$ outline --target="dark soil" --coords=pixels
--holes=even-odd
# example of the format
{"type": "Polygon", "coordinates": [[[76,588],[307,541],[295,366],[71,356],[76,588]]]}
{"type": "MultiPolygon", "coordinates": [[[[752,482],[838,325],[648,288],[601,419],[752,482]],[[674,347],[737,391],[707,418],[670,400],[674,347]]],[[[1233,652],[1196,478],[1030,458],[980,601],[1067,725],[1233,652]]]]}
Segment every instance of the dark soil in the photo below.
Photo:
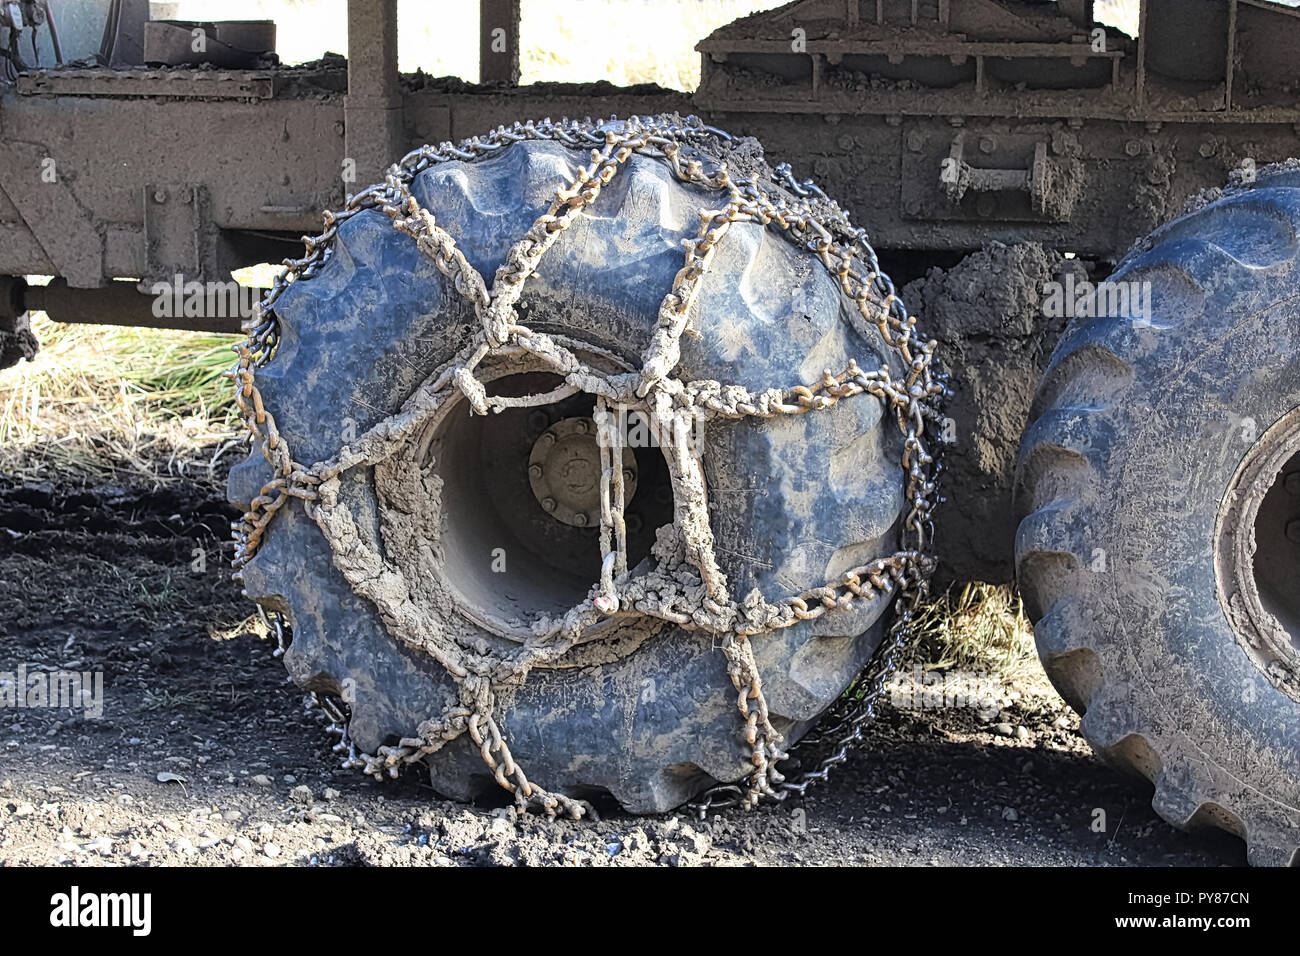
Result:
{"type": "Polygon", "coordinates": [[[250,610],[229,578],[225,537],[231,516],[219,493],[190,485],[147,491],[114,486],[74,491],[52,485],[8,487],[0,479],[0,673],[63,669],[104,673],[104,714],[98,720],[68,709],[0,708],[0,865],[256,865],[707,864],[872,864],[1239,865],[1246,857],[1239,841],[1216,832],[1188,836],[1164,824],[1149,810],[1149,789],[1098,763],[1077,733],[1077,721],[1056,698],[1027,697],[993,716],[967,709],[887,710],[862,749],[806,802],[712,817],[629,817],[611,808],[596,825],[520,818],[507,805],[468,807],[441,801],[416,772],[382,784],[338,768],[318,710],[308,710],[273,654],[273,643],[244,623],[250,610]]]}

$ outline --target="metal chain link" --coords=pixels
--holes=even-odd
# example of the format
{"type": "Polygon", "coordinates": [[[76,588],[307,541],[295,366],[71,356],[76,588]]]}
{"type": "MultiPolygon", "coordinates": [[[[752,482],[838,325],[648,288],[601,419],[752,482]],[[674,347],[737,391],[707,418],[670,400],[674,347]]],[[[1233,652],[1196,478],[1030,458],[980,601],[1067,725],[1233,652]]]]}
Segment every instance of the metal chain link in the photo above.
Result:
{"type": "MultiPolygon", "coordinates": [[[[452,389],[462,392],[479,415],[492,403],[473,371],[487,356],[522,348],[566,377],[566,387],[528,401],[552,401],[583,389],[596,395],[599,410],[616,401],[680,419],[687,411],[720,418],[765,417],[824,409],[854,395],[873,394],[894,412],[903,438],[902,464],[907,477],[902,551],[772,606],[755,593],[738,605],[728,597],[714,558],[702,480],[692,488],[671,444],[663,451],[687,504],[677,514],[704,536],[685,545],[685,557],[705,585],[708,598],[691,602],[661,581],[627,577],[619,447],[602,438],[601,576],[591,598],[528,643],[528,654],[495,667],[496,679],[521,679],[530,666],[564,652],[584,626],[607,614],[647,614],[721,635],[755,767],[746,790],[734,784],[718,786],[690,805],[699,812],[802,794],[844,760],[871,718],[934,567],[929,552],[939,464],[925,444],[927,422],[938,422],[937,402],[947,394],[945,382],[931,367],[934,342],[923,342],[863,232],[811,182],[797,182],[785,166],[778,166],[771,182],[787,193],[774,200],[752,180],[731,178],[725,164],[684,155],[684,148],[731,139],[691,117],[683,125],[647,117],[601,125],[572,121],[517,124],[460,144],[418,148],[389,169],[385,182],[350,198],[344,211],[326,215],[322,235],[305,238],[306,256],[290,261],[260,304],[232,372],[237,404],[275,475],[232,529],[237,542],[236,573],[253,557],[270,520],[293,496],[302,499],[311,511],[345,468],[382,461],[452,389]],[[272,358],[280,336],[273,305],[292,283],[312,278],[326,262],[341,223],[365,209],[380,209],[426,253],[478,315],[483,328],[470,348],[401,410],[330,460],[307,468],[295,461],[254,383],[256,370],[272,358]],[[661,304],[660,316],[632,389],[587,367],[561,342],[523,326],[513,308],[541,257],[634,153],[667,162],[677,178],[729,194],[722,210],[702,211],[699,237],[686,243],[685,262],[661,304]],[[905,374],[893,379],[889,367],[867,374],[855,365],[814,385],[758,393],[710,382],[684,384],[671,377],[701,276],[731,224],[740,220],[770,225],[819,259],[859,308],[864,328],[874,328],[902,359],[905,374]],[[853,599],[896,595],[894,621],[858,685],[864,691],[820,738],[836,741],[831,753],[793,782],[780,775],[782,737],[771,724],[748,637],[850,606],[853,599]],[[490,289],[408,188],[416,174],[438,163],[481,158],[523,141],[543,139],[590,150],[590,161],[513,247],[490,289]]],[[[450,648],[436,655],[462,687],[462,700],[395,747],[381,747],[375,756],[358,753],[347,735],[348,710],[340,700],[321,699],[347,766],[390,776],[463,733],[469,733],[500,784],[525,805],[579,817],[591,807],[532,785],[512,758],[493,715],[492,679],[473,676],[450,648]]],[[[412,642],[389,623],[395,637],[412,642]]]]}

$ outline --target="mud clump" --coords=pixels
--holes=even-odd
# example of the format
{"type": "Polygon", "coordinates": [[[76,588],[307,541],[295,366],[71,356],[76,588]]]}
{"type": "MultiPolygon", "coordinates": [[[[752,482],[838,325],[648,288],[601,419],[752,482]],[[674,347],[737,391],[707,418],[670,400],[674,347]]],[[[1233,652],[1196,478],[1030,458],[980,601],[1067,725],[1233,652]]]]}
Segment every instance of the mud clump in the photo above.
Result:
{"type": "Polygon", "coordinates": [[[29,315],[23,314],[9,321],[10,328],[6,328],[0,323],[0,369],[8,368],[25,359],[30,360],[35,357],[39,349],[39,343],[30,326],[29,315]]]}
{"type": "Polygon", "coordinates": [[[1046,317],[1042,306],[1046,283],[1060,281],[1066,271],[1075,271],[1077,279],[1087,278],[1083,265],[1035,243],[1008,245],[994,242],[947,270],[936,268],[904,287],[902,294],[911,311],[919,315],[927,333],[939,341],[939,359],[947,371],[954,394],[948,405],[943,447],[945,468],[941,489],[946,502],[937,513],[936,544],[941,562],[936,583],[958,580],[1010,581],[1014,576],[1013,549],[1016,520],[1012,500],[1015,459],[1032,397],[1066,319],[1046,317]]]}

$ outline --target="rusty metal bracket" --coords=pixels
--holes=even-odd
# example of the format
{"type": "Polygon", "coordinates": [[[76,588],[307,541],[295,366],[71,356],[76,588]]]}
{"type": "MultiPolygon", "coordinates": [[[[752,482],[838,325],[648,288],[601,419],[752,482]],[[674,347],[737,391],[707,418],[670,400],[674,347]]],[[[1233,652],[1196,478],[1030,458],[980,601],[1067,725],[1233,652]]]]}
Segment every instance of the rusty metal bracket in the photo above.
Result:
{"type": "Polygon", "coordinates": [[[1012,133],[989,129],[958,129],[950,138],[917,124],[904,132],[904,165],[901,188],[903,217],[912,219],[997,221],[1010,222],[1068,222],[1080,193],[1079,182],[1069,183],[1070,177],[1082,180],[1082,166],[1066,152],[1057,155],[1060,138],[1045,130],[1040,133],[1012,133]]]}
{"type": "Polygon", "coordinates": [[[142,217],[145,247],[145,274],[142,278],[147,281],[170,281],[178,274],[188,280],[216,274],[215,239],[209,226],[207,190],[201,184],[147,184],[142,190],[142,217]]]}

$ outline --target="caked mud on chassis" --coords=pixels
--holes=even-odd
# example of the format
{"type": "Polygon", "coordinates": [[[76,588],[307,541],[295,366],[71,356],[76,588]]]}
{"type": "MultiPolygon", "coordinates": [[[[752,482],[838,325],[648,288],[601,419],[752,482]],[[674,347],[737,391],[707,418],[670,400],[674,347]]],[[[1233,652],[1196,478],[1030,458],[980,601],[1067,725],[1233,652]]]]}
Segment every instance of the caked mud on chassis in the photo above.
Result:
{"type": "MultiPolygon", "coordinates": [[[[887,594],[916,585],[926,557],[892,536],[911,531],[918,455],[898,470],[915,437],[925,458],[939,450],[907,357],[890,340],[909,320],[867,251],[846,259],[814,232],[801,251],[755,220],[695,249],[717,258],[698,276],[680,248],[711,203],[689,180],[655,178],[636,154],[565,228],[534,237],[550,247],[516,303],[488,277],[593,149],[618,148],[598,138],[546,150],[523,142],[478,159],[475,145],[431,150],[451,173],[406,183],[418,202],[352,216],[337,229],[338,254],[306,282],[295,282],[240,362],[280,424],[267,426],[247,379],[240,383],[278,477],[242,531],[255,545],[266,504],[276,513],[244,574],[253,595],[294,616],[296,677],[348,702],[356,761],[379,771],[424,756],[440,788],[462,796],[502,782],[547,809],[576,811],[596,787],[641,810],[673,805],[715,780],[752,779],[751,794],[782,791],[777,758],[847,683],[880,640],[887,594]],[[614,449],[601,436],[597,413],[655,395],[672,413],[702,408],[718,447],[692,448],[614,449]],[[586,624],[630,607],[663,631],[580,640],[586,624]],[[509,534],[504,571],[528,577],[503,603],[489,539],[509,534]],[[699,288],[689,309],[658,311],[674,278],[699,288]],[[395,313],[411,324],[403,346],[375,338],[395,313]],[[651,328],[681,353],[649,366],[651,328]],[[371,315],[362,287],[408,308],[371,315]],[[928,429],[885,428],[917,410],[928,429]],[[514,482],[484,456],[518,461],[514,482]],[[573,470],[575,487],[551,482],[556,467],[573,470]],[[564,250],[583,235],[589,261],[564,250]],[[492,520],[497,504],[521,520],[492,520]]],[[[903,298],[928,319],[953,378],[948,514],[936,539],[950,576],[1003,578],[1018,504],[1017,568],[1050,676],[1085,717],[1084,730],[1098,751],[1156,781],[1156,809],[1180,826],[1213,822],[1246,836],[1256,862],[1292,861],[1298,821],[1288,498],[1295,388],[1286,369],[1295,252],[1294,171],[1256,169],[1296,153],[1290,68],[1274,47],[1295,34],[1294,13],[1255,0],[1144,4],[1138,42],[1112,33],[1095,49],[1089,4],[952,3],[800,3],[729,26],[702,43],[707,70],[695,97],[608,90],[609,113],[706,112],[706,122],[759,135],[772,154],[818,175],[908,275],[988,244],[954,269],[921,278],[903,298]],[[1241,187],[1152,234],[1110,278],[1150,285],[1153,314],[1074,321],[1054,353],[1039,298],[1069,249],[1098,269],[1173,211],[1181,195],[1218,185],[1237,167],[1241,187]],[[1042,367],[1047,366],[1023,443],[1018,436],[1042,367]],[[790,58],[791,26],[805,26],[807,46],[790,58]]],[[[329,95],[333,66],[241,76],[162,73],[188,114],[241,112],[277,128],[261,141],[284,174],[274,195],[222,177],[245,162],[181,156],[164,181],[142,185],[142,214],[103,228],[67,182],[47,193],[23,187],[43,149],[42,103],[73,104],[89,131],[146,106],[165,128],[171,106],[148,92],[154,76],[56,70],[20,78],[4,107],[10,272],[53,272],[68,280],[40,292],[10,284],[9,312],[44,306],[57,318],[86,319],[92,300],[128,321],[133,305],[90,289],[108,276],[214,275],[256,259],[314,209],[342,206],[323,141],[341,136],[343,153],[375,177],[410,138],[437,143],[524,114],[593,112],[598,88],[542,90],[539,109],[526,88],[468,91],[395,77],[390,21],[356,4],[349,21],[354,66],[341,112],[329,95]],[[54,192],[85,215],[42,216],[54,192]]],[[[767,173],[744,143],[729,165],[790,206],[829,207],[791,175],[767,173]]],[[[250,464],[231,490],[251,506],[263,478],[250,464]]],[[[725,146],[697,142],[704,176],[725,146]]],[[[752,197],[734,208],[746,220],[769,215],[752,197]]],[[[299,267],[310,271],[329,243],[318,239],[299,267]]],[[[856,237],[823,221],[837,244],[856,237]]]]}

